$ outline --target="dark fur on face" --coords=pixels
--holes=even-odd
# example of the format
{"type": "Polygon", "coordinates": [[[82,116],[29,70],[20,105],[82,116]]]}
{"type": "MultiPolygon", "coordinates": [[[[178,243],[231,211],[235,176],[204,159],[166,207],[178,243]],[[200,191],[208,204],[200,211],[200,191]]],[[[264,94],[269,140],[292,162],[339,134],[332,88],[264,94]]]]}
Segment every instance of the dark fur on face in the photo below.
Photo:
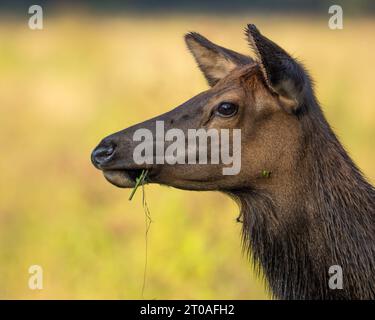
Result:
{"type": "Polygon", "coordinates": [[[327,122],[315,97],[310,77],[299,62],[294,59],[283,49],[259,33],[254,25],[248,25],[246,32],[249,42],[256,54],[256,60],[214,44],[199,34],[191,33],[185,37],[188,46],[211,88],[169,112],[114,134],[104,139],[93,154],[94,165],[102,170],[110,182],[121,187],[134,187],[134,178],[141,169],[149,169],[149,181],[188,190],[219,190],[235,199],[240,204],[244,250],[253,257],[255,268],[264,270],[266,281],[273,296],[280,299],[375,299],[375,190],[366,180],[345,151],[327,122]],[[156,121],[164,121],[166,128],[192,129],[222,129],[241,128],[241,171],[238,175],[222,176],[222,165],[155,165],[141,166],[134,164],[131,156],[135,145],[131,138],[137,128],[148,128],[152,131],[156,121]],[[213,111],[223,100],[238,104],[239,109],[236,115],[228,119],[213,116],[213,111]],[[329,288],[329,268],[334,265],[342,266],[343,273],[343,289],[333,290],[329,288]]]}

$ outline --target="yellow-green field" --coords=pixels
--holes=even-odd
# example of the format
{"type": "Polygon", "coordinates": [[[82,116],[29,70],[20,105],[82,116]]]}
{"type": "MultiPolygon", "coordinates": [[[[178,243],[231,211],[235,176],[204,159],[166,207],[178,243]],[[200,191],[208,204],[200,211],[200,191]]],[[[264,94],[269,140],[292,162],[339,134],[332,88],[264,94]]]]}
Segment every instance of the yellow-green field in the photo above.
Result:
{"type": "MultiPolygon", "coordinates": [[[[129,190],[118,189],[109,184],[90,163],[90,152],[105,135],[166,111],[206,88],[206,83],[185,47],[182,35],[189,31],[198,31],[214,41],[244,53],[249,51],[243,32],[246,22],[256,23],[260,30],[302,60],[315,78],[317,93],[331,124],[354,159],[371,181],[375,182],[375,93],[374,82],[375,22],[364,19],[345,20],[344,30],[333,31],[327,28],[327,20],[308,17],[249,16],[240,17],[199,17],[195,16],[155,17],[115,17],[66,16],[45,18],[43,31],[30,31],[25,21],[2,18],[0,24],[0,173],[0,298],[52,299],[69,298],[106,298],[134,299],[141,298],[145,255],[145,226],[140,192],[129,202],[129,190]],[[28,288],[28,267],[34,264],[42,265],[44,272],[44,289],[33,291],[28,288]]],[[[147,186],[146,191],[153,222],[149,235],[149,255],[145,298],[156,299],[198,298],[203,299],[261,299],[269,297],[261,280],[257,279],[246,258],[241,255],[240,225],[235,222],[238,211],[235,204],[221,194],[186,192],[158,186],[147,186]]]]}

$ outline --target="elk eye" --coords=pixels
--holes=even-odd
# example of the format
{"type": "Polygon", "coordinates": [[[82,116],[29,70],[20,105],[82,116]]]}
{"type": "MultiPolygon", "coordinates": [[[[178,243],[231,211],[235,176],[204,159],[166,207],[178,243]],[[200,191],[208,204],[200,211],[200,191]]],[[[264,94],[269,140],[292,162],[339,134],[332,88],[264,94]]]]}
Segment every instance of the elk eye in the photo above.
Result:
{"type": "Polygon", "coordinates": [[[238,107],[238,106],[232,103],[226,102],[224,102],[220,104],[219,105],[217,108],[217,114],[220,116],[225,117],[229,117],[233,116],[237,113],[238,107]]]}

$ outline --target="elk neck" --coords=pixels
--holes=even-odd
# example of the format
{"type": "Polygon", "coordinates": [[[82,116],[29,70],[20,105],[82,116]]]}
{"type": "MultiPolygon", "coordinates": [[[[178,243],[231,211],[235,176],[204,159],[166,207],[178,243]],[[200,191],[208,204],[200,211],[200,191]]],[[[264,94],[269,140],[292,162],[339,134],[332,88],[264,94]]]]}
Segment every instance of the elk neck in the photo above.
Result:
{"type": "Polygon", "coordinates": [[[309,105],[303,108],[299,116],[304,135],[298,161],[282,174],[270,176],[269,186],[264,188],[253,188],[231,191],[230,195],[240,204],[243,227],[243,241],[244,249],[254,262],[254,267],[264,275],[272,296],[281,299],[375,299],[375,218],[375,190],[365,179],[341,145],[325,119],[318,105],[313,98],[309,105]],[[329,268],[333,265],[340,265],[343,273],[343,289],[329,289],[329,268]]]}

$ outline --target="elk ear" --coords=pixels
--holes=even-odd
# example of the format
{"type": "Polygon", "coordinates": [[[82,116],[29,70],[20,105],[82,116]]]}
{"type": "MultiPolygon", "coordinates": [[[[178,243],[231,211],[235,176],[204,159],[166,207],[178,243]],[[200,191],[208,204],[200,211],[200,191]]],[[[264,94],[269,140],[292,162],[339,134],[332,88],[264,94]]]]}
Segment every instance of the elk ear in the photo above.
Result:
{"type": "Polygon", "coordinates": [[[211,42],[200,34],[192,32],[185,35],[185,40],[188,47],[206,78],[210,86],[214,86],[218,81],[228,75],[234,68],[254,62],[251,58],[217,45],[211,42]]]}
{"type": "Polygon", "coordinates": [[[251,46],[256,54],[265,80],[270,89],[274,92],[278,94],[281,105],[287,112],[296,112],[300,106],[303,91],[308,80],[308,76],[303,67],[284,50],[272,41],[262,35],[253,24],[249,24],[246,29],[246,33],[251,46]]]}

